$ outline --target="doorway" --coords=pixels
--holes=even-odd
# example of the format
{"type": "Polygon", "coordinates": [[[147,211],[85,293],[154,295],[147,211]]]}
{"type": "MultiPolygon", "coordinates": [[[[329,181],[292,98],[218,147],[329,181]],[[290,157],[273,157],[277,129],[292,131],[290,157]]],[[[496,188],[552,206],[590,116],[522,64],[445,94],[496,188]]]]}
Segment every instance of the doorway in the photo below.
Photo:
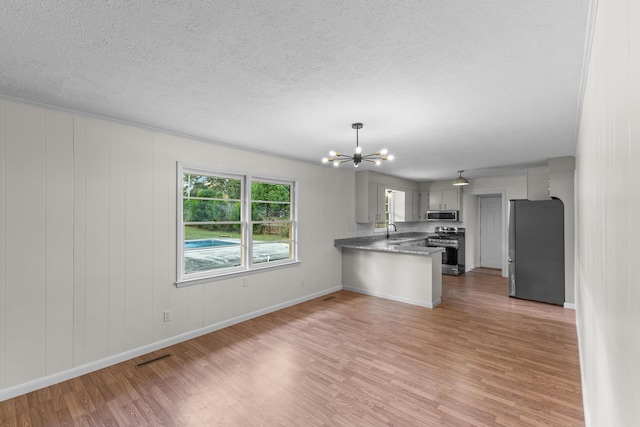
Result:
{"type": "Polygon", "coordinates": [[[489,196],[480,196],[478,202],[479,208],[480,228],[480,253],[479,255],[480,267],[497,268],[502,269],[502,198],[499,194],[489,196]]]}

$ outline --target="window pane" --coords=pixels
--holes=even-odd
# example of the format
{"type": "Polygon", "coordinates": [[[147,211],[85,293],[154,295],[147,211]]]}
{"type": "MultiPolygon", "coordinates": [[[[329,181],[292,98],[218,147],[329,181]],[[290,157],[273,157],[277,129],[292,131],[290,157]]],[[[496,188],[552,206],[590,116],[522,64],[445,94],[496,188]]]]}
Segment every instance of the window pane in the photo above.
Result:
{"type": "Polygon", "coordinates": [[[242,265],[241,224],[232,224],[230,225],[219,225],[185,226],[184,233],[185,237],[184,250],[185,274],[191,274],[206,271],[238,266],[242,265]]]}
{"type": "Polygon", "coordinates": [[[202,197],[226,199],[241,199],[241,183],[240,179],[236,179],[221,177],[185,173],[183,176],[183,197],[202,197]]]}
{"type": "Polygon", "coordinates": [[[291,184],[276,184],[260,182],[252,182],[251,186],[252,200],[267,201],[284,201],[289,202],[291,199],[290,194],[291,184]]]}
{"type": "Polygon", "coordinates": [[[263,241],[290,240],[291,232],[290,232],[292,223],[288,222],[275,222],[269,223],[253,224],[252,233],[253,231],[252,237],[254,241],[263,241]]]}
{"type": "Polygon", "coordinates": [[[385,230],[387,226],[386,222],[378,222],[374,224],[374,229],[377,230],[385,230]]]}
{"type": "Polygon", "coordinates": [[[278,222],[276,223],[253,224],[253,254],[252,261],[254,264],[292,258],[291,228],[292,224],[289,222],[278,222]]]}
{"type": "Polygon", "coordinates": [[[196,222],[229,221],[240,221],[241,209],[241,203],[234,201],[221,201],[213,200],[191,199],[183,199],[183,218],[184,222],[196,222]]]}
{"type": "Polygon", "coordinates": [[[254,264],[274,261],[292,258],[291,242],[253,242],[253,254],[252,261],[254,264]]]}
{"type": "Polygon", "coordinates": [[[276,203],[272,203],[252,202],[252,221],[286,220],[290,219],[290,204],[276,203]]]}
{"type": "Polygon", "coordinates": [[[185,242],[193,240],[202,239],[220,238],[225,239],[241,239],[241,224],[226,224],[224,225],[186,225],[184,228],[185,242]]]}

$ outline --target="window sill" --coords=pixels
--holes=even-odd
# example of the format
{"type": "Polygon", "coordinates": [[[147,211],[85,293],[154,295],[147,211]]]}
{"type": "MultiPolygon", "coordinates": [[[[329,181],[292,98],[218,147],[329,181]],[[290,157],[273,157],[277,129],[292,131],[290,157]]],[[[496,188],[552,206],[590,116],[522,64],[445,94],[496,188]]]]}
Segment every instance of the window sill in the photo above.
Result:
{"type": "Polygon", "coordinates": [[[289,260],[289,261],[278,263],[277,264],[261,266],[262,265],[255,266],[249,270],[236,271],[227,273],[218,274],[214,276],[202,277],[191,279],[180,280],[175,282],[176,287],[180,288],[212,282],[216,281],[225,280],[252,274],[261,273],[270,270],[293,267],[298,265],[302,262],[298,260],[289,260]]]}

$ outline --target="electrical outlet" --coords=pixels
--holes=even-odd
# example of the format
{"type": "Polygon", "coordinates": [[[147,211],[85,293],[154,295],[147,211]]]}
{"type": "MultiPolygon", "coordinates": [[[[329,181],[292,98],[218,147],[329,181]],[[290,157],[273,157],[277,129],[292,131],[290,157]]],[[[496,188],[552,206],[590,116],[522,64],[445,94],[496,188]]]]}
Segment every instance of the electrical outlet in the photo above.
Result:
{"type": "Polygon", "coordinates": [[[172,320],[172,311],[170,310],[165,310],[163,314],[164,314],[164,322],[168,322],[172,320]]]}
{"type": "Polygon", "coordinates": [[[244,287],[248,287],[248,280],[247,278],[243,278],[242,281],[242,286],[244,287]]]}
{"type": "Polygon", "coordinates": [[[304,287],[305,285],[305,281],[303,280],[301,280],[301,287],[304,287]]]}

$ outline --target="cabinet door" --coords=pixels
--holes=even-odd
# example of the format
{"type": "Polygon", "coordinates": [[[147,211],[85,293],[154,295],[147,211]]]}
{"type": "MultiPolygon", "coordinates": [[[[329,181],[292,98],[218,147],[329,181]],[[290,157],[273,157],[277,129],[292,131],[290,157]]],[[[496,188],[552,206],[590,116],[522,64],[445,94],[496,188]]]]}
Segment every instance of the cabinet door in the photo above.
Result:
{"type": "Polygon", "coordinates": [[[430,210],[429,204],[430,200],[430,193],[426,191],[420,193],[420,203],[419,220],[423,221],[427,219],[427,211],[430,210]]]}
{"type": "Polygon", "coordinates": [[[444,209],[443,206],[443,202],[442,197],[443,195],[441,190],[435,190],[429,192],[429,210],[437,210],[444,209]]]}
{"type": "Polygon", "coordinates": [[[414,221],[413,213],[414,209],[414,203],[413,196],[412,192],[407,191],[406,193],[405,191],[405,222],[409,222],[414,221]]]}
{"type": "Polygon", "coordinates": [[[441,198],[442,208],[440,209],[451,210],[460,210],[460,191],[459,187],[454,189],[446,190],[442,190],[442,200],[441,198]]]}
{"type": "Polygon", "coordinates": [[[385,208],[385,204],[384,187],[378,184],[370,183],[368,187],[368,218],[369,222],[380,222],[384,216],[385,208]]]}
{"type": "Polygon", "coordinates": [[[385,185],[378,185],[377,192],[377,210],[376,208],[377,213],[376,222],[381,222],[385,220],[385,214],[386,210],[385,205],[386,201],[385,194],[385,185]]]}
{"type": "Polygon", "coordinates": [[[377,194],[378,186],[375,184],[369,184],[368,189],[368,222],[375,222],[377,217],[377,194]]]}
{"type": "Polygon", "coordinates": [[[412,221],[416,221],[420,220],[420,192],[418,191],[412,191],[412,209],[408,212],[411,212],[411,219],[412,221]]]}

